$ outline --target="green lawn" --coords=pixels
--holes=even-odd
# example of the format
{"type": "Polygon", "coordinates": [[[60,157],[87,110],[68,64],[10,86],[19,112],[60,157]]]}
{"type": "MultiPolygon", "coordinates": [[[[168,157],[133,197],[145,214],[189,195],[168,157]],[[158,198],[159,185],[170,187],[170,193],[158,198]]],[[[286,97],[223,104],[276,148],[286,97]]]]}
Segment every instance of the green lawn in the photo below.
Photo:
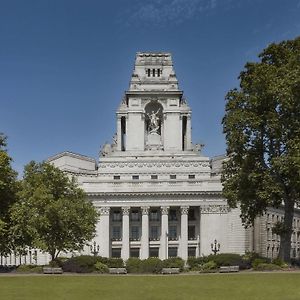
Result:
{"type": "Polygon", "coordinates": [[[154,300],[156,299],[171,300],[202,299],[209,300],[213,299],[224,300],[230,299],[253,300],[259,299],[264,300],[268,299],[273,300],[300,300],[300,273],[265,273],[259,274],[253,273],[251,274],[212,274],[204,275],[146,276],[50,276],[0,276],[0,299],[6,300],[15,299],[25,300],[70,299],[74,300],[81,299],[87,300],[100,299],[129,299],[154,300]]]}

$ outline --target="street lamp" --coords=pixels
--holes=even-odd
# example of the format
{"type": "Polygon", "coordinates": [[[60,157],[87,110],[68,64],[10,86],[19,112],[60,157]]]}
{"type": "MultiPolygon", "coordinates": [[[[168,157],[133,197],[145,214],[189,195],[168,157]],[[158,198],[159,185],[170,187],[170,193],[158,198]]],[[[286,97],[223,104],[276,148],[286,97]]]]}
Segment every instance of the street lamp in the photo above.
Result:
{"type": "Polygon", "coordinates": [[[214,243],[211,243],[211,249],[215,256],[220,250],[220,242],[219,244],[215,238],[214,243]]]}
{"type": "Polygon", "coordinates": [[[97,246],[96,241],[94,241],[93,245],[90,246],[91,253],[95,256],[97,256],[99,252],[100,247],[99,244],[97,246]]]}

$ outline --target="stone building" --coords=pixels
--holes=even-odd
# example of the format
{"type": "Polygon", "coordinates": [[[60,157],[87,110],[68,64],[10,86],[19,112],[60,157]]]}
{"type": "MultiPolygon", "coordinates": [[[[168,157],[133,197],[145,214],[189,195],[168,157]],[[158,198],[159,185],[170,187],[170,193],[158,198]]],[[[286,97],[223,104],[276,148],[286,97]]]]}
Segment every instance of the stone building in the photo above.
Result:
{"type": "MultiPolygon", "coordinates": [[[[102,148],[98,163],[92,158],[70,152],[64,152],[49,158],[48,162],[77,177],[79,183],[100,213],[96,237],[91,243],[99,246],[99,255],[106,257],[121,257],[125,259],[132,257],[139,257],[143,259],[150,257],[164,258],[178,256],[186,260],[188,256],[198,256],[211,254],[211,244],[216,240],[220,247],[220,252],[243,254],[247,251],[253,251],[272,258],[277,256],[279,248],[279,237],[271,233],[273,224],[282,218],[283,212],[279,209],[270,209],[264,216],[257,218],[254,228],[245,229],[241,222],[239,209],[229,209],[227,202],[222,196],[222,186],[220,180],[222,161],[227,158],[221,156],[210,159],[201,154],[202,145],[192,143],[191,134],[191,109],[179,88],[170,53],[139,52],[136,56],[135,64],[129,87],[124,96],[116,112],[116,132],[111,144],[105,144],[102,148]]],[[[292,241],[292,256],[299,257],[300,215],[298,209],[294,219],[294,231],[292,241]]],[[[45,263],[48,258],[39,254],[39,263],[45,263]]],[[[91,247],[86,247],[83,253],[91,255],[91,247]]]]}
{"type": "MultiPolygon", "coordinates": [[[[186,260],[188,256],[206,255],[211,253],[211,244],[216,238],[222,252],[244,253],[247,246],[246,230],[242,227],[238,209],[230,210],[221,194],[222,188],[219,174],[212,172],[210,159],[201,154],[201,145],[191,143],[191,109],[178,86],[178,82],[170,53],[144,53],[137,53],[129,88],[125,94],[116,113],[116,124],[117,132],[111,143],[103,146],[98,163],[87,157],[67,152],[51,157],[48,161],[77,177],[79,183],[101,214],[97,229],[96,243],[100,245],[99,255],[125,258],[134,257],[146,258],[153,255],[162,259],[178,255],[186,260]]],[[[212,160],[213,166],[220,164],[217,160],[212,160]]]]}

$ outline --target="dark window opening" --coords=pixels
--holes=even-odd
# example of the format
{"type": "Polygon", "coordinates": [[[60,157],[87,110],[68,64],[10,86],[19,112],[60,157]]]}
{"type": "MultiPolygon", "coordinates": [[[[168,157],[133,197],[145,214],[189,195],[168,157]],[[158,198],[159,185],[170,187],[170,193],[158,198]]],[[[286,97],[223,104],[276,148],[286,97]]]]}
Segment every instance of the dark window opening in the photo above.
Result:
{"type": "Polygon", "coordinates": [[[171,257],[177,257],[178,256],[177,253],[177,247],[169,247],[168,250],[168,256],[171,257]]]}
{"type": "Polygon", "coordinates": [[[150,229],[150,240],[159,240],[159,227],[157,226],[151,226],[150,229]]]}
{"type": "Polygon", "coordinates": [[[158,210],[151,210],[150,213],[150,221],[159,221],[159,215],[158,210]]]}
{"type": "Polygon", "coordinates": [[[177,215],[176,210],[172,209],[170,209],[169,214],[169,221],[177,221],[177,215]]]}
{"type": "Polygon", "coordinates": [[[170,175],[170,179],[176,179],[176,175],[170,175]]]}
{"type": "Polygon", "coordinates": [[[169,230],[168,235],[169,240],[177,240],[177,226],[169,226],[169,230]]]}
{"type": "Polygon", "coordinates": [[[188,238],[189,240],[193,240],[196,239],[195,228],[195,226],[188,226],[188,238]]]}
{"type": "Polygon", "coordinates": [[[158,179],[158,175],[151,175],[151,179],[154,179],[152,180],[158,179]]]}
{"type": "Polygon", "coordinates": [[[195,175],[188,175],[188,178],[191,179],[195,179],[195,175]]]}
{"type": "Polygon", "coordinates": [[[134,180],[139,180],[139,175],[133,175],[132,178],[134,180]]]}
{"type": "Polygon", "coordinates": [[[151,71],[152,70],[148,69],[147,72],[148,77],[152,76],[151,75],[151,71]]]}
{"type": "Polygon", "coordinates": [[[115,258],[120,258],[121,256],[121,248],[112,248],[112,257],[115,258]]]}
{"type": "Polygon", "coordinates": [[[161,70],[159,68],[157,71],[157,76],[160,77],[161,70]]]}
{"type": "Polygon", "coordinates": [[[186,139],[187,123],[187,117],[185,116],[183,116],[182,121],[182,149],[183,151],[186,150],[186,143],[187,143],[186,139]]]}
{"type": "Polygon", "coordinates": [[[153,69],[152,72],[153,77],[155,77],[155,69],[153,69]]]}
{"type": "Polygon", "coordinates": [[[159,248],[157,247],[151,248],[153,247],[149,248],[149,257],[159,257],[159,248]]]}
{"type": "Polygon", "coordinates": [[[195,213],[195,212],[194,208],[190,208],[188,212],[188,220],[189,220],[191,221],[196,220],[195,213]]]}
{"type": "Polygon", "coordinates": [[[120,175],[116,175],[112,178],[115,180],[120,180],[120,175]]]}
{"type": "Polygon", "coordinates": [[[140,215],[138,210],[133,210],[131,213],[131,221],[139,221],[140,219],[140,215]]]}
{"type": "Polygon", "coordinates": [[[196,247],[188,247],[188,257],[196,257],[196,247]]]}
{"type": "Polygon", "coordinates": [[[134,257],[139,258],[140,249],[138,248],[130,248],[130,257],[134,257]]]}
{"type": "Polygon", "coordinates": [[[125,117],[121,117],[121,151],[125,151],[126,149],[126,119],[125,117]]]}

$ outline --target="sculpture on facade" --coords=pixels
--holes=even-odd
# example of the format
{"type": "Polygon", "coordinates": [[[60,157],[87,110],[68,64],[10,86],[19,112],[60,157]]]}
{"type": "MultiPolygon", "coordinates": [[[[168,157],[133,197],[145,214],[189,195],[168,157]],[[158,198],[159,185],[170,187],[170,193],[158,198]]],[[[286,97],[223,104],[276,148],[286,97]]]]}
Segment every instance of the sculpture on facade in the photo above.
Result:
{"type": "Polygon", "coordinates": [[[149,127],[149,133],[151,134],[155,133],[158,134],[159,126],[159,119],[158,114],[160,110],[160,107],[156,112],[152,111],[151,114],[146,113],[146,114],[149,118],[150,122],[149,127]]]}

